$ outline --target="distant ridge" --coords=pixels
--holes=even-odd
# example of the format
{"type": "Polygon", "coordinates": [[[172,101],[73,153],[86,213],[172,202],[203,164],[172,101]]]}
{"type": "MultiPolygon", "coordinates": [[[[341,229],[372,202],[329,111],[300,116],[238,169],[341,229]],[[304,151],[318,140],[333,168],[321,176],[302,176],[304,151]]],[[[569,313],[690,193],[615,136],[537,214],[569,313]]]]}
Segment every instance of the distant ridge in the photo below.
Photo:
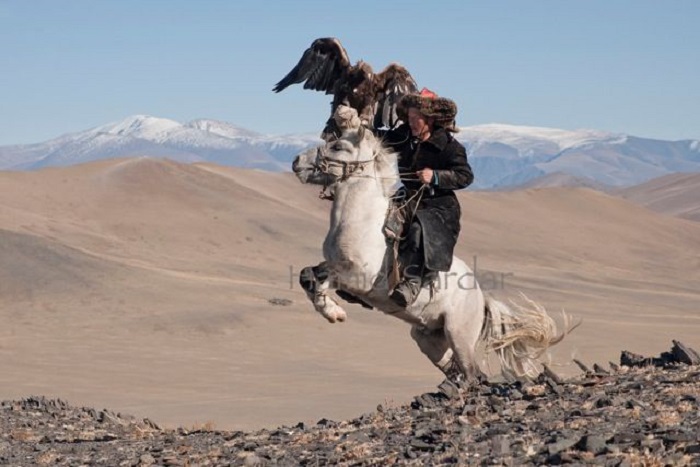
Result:
{"type": "Polygon", "coordinates": [[[580,177],[561,172],[554,172],[531,180],[522,184],[505,188],[510,191],[514,190],[544,188],[560,188],[564,187],[575,188],[589,188],[605,192],[611,189],[610,186],[600,183],[590,178],[584,177],[580,177]]]}
{"type": "Polygon", "coordinates": [[[676,173],[656,178],[642,184],[615,191],[614,193],[628,200],[644,206],[655,211],[695,221],[700,221],[700,173],[676,173]]]}
{"type": "MultiPolygon", "coordinates": [[[[627,187],[661,176],[677,172],[700,172],[700,140],[663,141],[595,130],[569,130],[500,124],[485,124],[461,128],[455,137],[467,147],[476,176],[473,189],[493,189],[526,186],[528,182],[550,175],[535,183],[557,186],[598,186],[627,187]]],[[[0,170],[30,170],[52,166],[65,166],[109,158],[142,156],[165,157],[182,162],[210,162],[228,166],[259,169],[278,172],[290,170],[290,163],[299,152],[321,143],[317,133],[281,135],[266,135],[225,122],[202,118],[184,124],[173,120],[146,115],[136,115],[80,132],[64,135],[42,143],[0,147],[0,170]]]]}

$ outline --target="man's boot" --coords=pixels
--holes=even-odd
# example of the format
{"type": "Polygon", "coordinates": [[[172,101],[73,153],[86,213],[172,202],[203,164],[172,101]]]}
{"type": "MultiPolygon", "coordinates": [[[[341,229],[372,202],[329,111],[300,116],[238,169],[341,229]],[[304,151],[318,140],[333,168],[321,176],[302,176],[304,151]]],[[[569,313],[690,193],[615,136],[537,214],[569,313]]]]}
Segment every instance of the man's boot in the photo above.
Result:
{"type": "Polygon", "coordinates": [[[403,269],[403,278],[391,293],[390,298],[398,305],[404,308],[412,304],[419,294],[422,286],[422,276],[424,267],[423,252],[421,247],[418,251],[410,250],[405,252],[405,260],[401,263],[406,265],[403,269]]]}
{"type": "Polygon", "coordinates": [[[391,300],[402,308],[405,308],[414,302],[420,292],[421,286],[421,278],[410,277],[403,280],[396,286],[390,296],[391,300]]]}

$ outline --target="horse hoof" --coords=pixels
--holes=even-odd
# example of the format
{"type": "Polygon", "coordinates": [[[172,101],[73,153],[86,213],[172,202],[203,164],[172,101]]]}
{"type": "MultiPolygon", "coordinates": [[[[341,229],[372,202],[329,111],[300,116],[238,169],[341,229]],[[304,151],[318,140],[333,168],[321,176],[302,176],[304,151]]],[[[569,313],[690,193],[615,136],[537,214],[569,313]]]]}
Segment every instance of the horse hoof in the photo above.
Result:
{"type": "Polygon", "coordinates": [[[325,314],[324,315],[329,322],[332,323],[339,322],[343,322],[346,320],[347,316],[346,312],[343,310],[335,310],[335,311],[325,314]]]}

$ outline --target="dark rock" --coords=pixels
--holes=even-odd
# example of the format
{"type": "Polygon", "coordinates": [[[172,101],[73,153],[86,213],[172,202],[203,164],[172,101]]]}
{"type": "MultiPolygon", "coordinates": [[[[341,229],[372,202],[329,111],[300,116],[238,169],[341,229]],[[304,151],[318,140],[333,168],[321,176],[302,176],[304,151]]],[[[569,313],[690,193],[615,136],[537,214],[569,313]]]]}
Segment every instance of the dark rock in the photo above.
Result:
{"type": "Polygon", "coordinates": [[[584,435],[579,441],[576,446],[580,450],[597,454],[604,452],[606,445],[606,437],[599,435],[584,435]]]}
{"type": "Polygon", "coordinates": [[[288,306],[293,304],[293,301],[288,299],[275,297],[273,298],[268,299],[268,303],[275,306],[288,306]]]}
{"type": "Polygon", "coordinates": [[[144,418],[143,421],[144,424],[149,427],[155,430],[161,430],[161,428],[159,425],[147,418],[144,418]]]}
{"type": "Polygon", "coordinates": [[[423,440],[424,439],[414,438],[409,443],[411,447],[415,449],[427,451],[432,451],[436,447],[432,444],[423,440]]]}
{"type": "Polygon", "coordinates": [[[679,363],[678,361],[672,352],[662,352],[659,357],[659,359],[654,362],[657,366],[671,366],[674,364],[679,363]]]}
{"type": "Polygon", "coordinates": [[[561,378],[545,364],[543,364],[543,374],[556,384],[562,384],[563,382],[562,378],[561,378]]]}
{"type": "Polygon", "coordinates": [[[693,349],[686,346],[679,341],[673,340],[673,346],[671,352],[675,360],[675,361],[689,365],[700,365],[700,355],[693,349]]]}
{"type": "Polygon", "coordinates": [[[449,380],[444,380],[438,387],[439,391],[448,399],[454,399],[459,398],[460,395],[459,388],[453,381],[449,380]]]}
{"type": "Polygon", "coordinates": [[[488,405],[492,407],[502,407],[506,405],[506,401],[503,399],[497,396],[490,396],[488,399],[488,405]]]}
{"type": "Polygon", "coordinates": [[[546,379],[545,377],[545,382],[554,393],[560,396],[564,394],[565,392],[563,388],[552,379],[548,377],[546,379]]]}
{"type": "Polygon", "coordinates": [[[243,465],[247,467],[259,467],[265,465],[265,464],[264,460],[259,457],[255,454],[250,454],[246,456],[244,460],[243,465]]]}
{"type": "Polygon", "coordinates": [[[519,400],[523,398],[523,394],[517,389],[513,389],[509,391],[508,396],[511,400],[519,400]]]}
{"type": "Polygon", "coordinates": [[[419,409],[432,408],[437,406],[438,402],[441,398],[444,399],[445,397],[444,395],[436,393],[425,393],[415,398],[411,406],[414,408],[419,409]]]}
{"type": "Polygon", "coordinates": [[[416,428],[413,433],[414,437],[419,438],[421,438],[431,433],[431,428],[428,426],[422,426],[424,427],[416,428]]]}
{"type": "Polygon", "coordinates": [[[596,363],[595,365],[594,363],[593,369],[596,374],[607,375],[611,374],[608,371],[600,365],[596,363]]]}
{"type": "Polygon", "coordinates": [[[624,433],[618,433],[614,435],[612,439],[613,443],[620,444],[629,443],[633,443],[637,444],[646,438],[646,435],[642,433],[622,432],[624,433]]]}
{"type": "Polygon", "coordinates": [[[620,364],[623,366],[634,367],[638,367],[645,366],[651,364],[650,359],[644,357],[644,356],[627,351],[622,351],[620,359],[620,364]]]}
{"type": "Polygon", "coordinates": [[[547,445],[548,454],[552,455],[571,448],[575,446],[578,442],[580,438],[564,438],[562,439],[558,439],[554,442],[547,445]]]}
{"type": "Polygon", "coordinates": [[[540,409],[540,405],[535,402],[533,402],[526,407],[526,410],[531,411],[537,411],[540,409]]]}
{"type": "Polygon", "coordinates": [[[667,444],[685,443],[688,442],[695,441],[695,437],[694,434],[685,432],[675,431],[677,432],[668,432],[657,435],[667,444]]]}
{"type": "Polygon", "coordinates": [[[579,360],[577,359],[573,359],[574,363],[586,374],[591,373],[591,370],[583,363],[579,360]]]}
{"type": "Polygon", "coordinates": [[[609,464],[613,467],[632,467],[632,463],[629,459],[625,457],[626,458],[616,459],[618,458],[613,459],[611,464],[609,464]]]}
{"type": "Polygon", "coordinates": [[[646,409],[646,405],[640,401],[635,399],[630,399],[626,401],[625,406],[628,409],[640,408],[641,409],[646,409]]]}
{"type": "Polygon", "coordinates": [[[333,427],[337,427],[338,423],[334,421],[324,418],[320,420],[319,420],[316,425],[322,427],[330,428],[333,427]]]}
{"type": "Polygon", "coordinates": [[[685,447],[684,452],[686,454],[700,454],[700,444],[692,444],[694,445],[689,445],[685,447]]]}
{"type": "Polygon", "coordinates": [[[366,432],[362,431],[352,431],[354,432],[345,433],[342,437],[343,440],[351,441],[359,443],[364,443],[369,442],[371,438],[366,432]]]}
{"type": "Polygon", "coordinates": [[[418,454],[409,446],[407,446],[404,451],[405,458],[414,459],[418,457],[418,454]]]}
{"type": "Polygon", "coordinates": [[[608,407],[613,405],[613,401],[610,398],[606,397],[601,397],[595,401],[595,406],[598,408],[608,407]]]}
{"type": "Polygon", "coordinates": [[[505,424],[498,424],[487,428],[484,434],[489,438],[492,438],[499,435],[503,435],[507,434],[511,431],[509,426],[505,424]]]}
{"type": "Polygon", "coordinates": [[[509,439],[504,435],[496,435],[491,438],[491,445],[493,454],[498,457],[503,457],[509,455],[511,451],[509,439]]]}
{"type": "Polygon", "coordinates": [[[259,446],[258,442],[256,441],[247,441],[243,446],[243,450],[246,451],[255,451],[259,446]]]}
{"type": "Polygon", "coordinates": [[[606,444],[605,453],[610,454],[616,455],[621,453],[621,451],[622,451],[620,447],[614,444],[608,444],[610,443],[606,444]]]}
{"type": "Polygon", "coordinates": [[[651,452],[656,453],[665,449],[664,442],[660,439],[645,439],[640,442],[640,446],[643,448],[648,448],[651,452]]]}

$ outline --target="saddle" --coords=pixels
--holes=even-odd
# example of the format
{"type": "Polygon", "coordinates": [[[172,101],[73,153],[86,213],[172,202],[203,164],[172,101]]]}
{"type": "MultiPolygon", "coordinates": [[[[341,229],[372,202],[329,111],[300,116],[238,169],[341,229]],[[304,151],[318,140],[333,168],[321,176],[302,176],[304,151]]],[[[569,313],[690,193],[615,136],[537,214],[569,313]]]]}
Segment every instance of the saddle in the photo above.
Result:
{"type": "MultiPolygon", "coordinates": [[[[402,281],[400,249],[401,241],[404,239],[408,223],[412,217],[415,206],[413,202],[404,202],[405,193],[397,192],[388,208],[385,222],[382,229],[388,245],[392,253],[389,259],[390,263],[390,273],[388,277],[388,287],[391,291],[402,281]]],[[[373,309],[373,307],[352,294],[343,290],[337,289],[335,292],[340,298],[350,303],[359,304],[365,308],[373,309]]],[[[431,271],[423,277],[423,285],[430,283],[435,279],[436,274],[431,271]]]]}

